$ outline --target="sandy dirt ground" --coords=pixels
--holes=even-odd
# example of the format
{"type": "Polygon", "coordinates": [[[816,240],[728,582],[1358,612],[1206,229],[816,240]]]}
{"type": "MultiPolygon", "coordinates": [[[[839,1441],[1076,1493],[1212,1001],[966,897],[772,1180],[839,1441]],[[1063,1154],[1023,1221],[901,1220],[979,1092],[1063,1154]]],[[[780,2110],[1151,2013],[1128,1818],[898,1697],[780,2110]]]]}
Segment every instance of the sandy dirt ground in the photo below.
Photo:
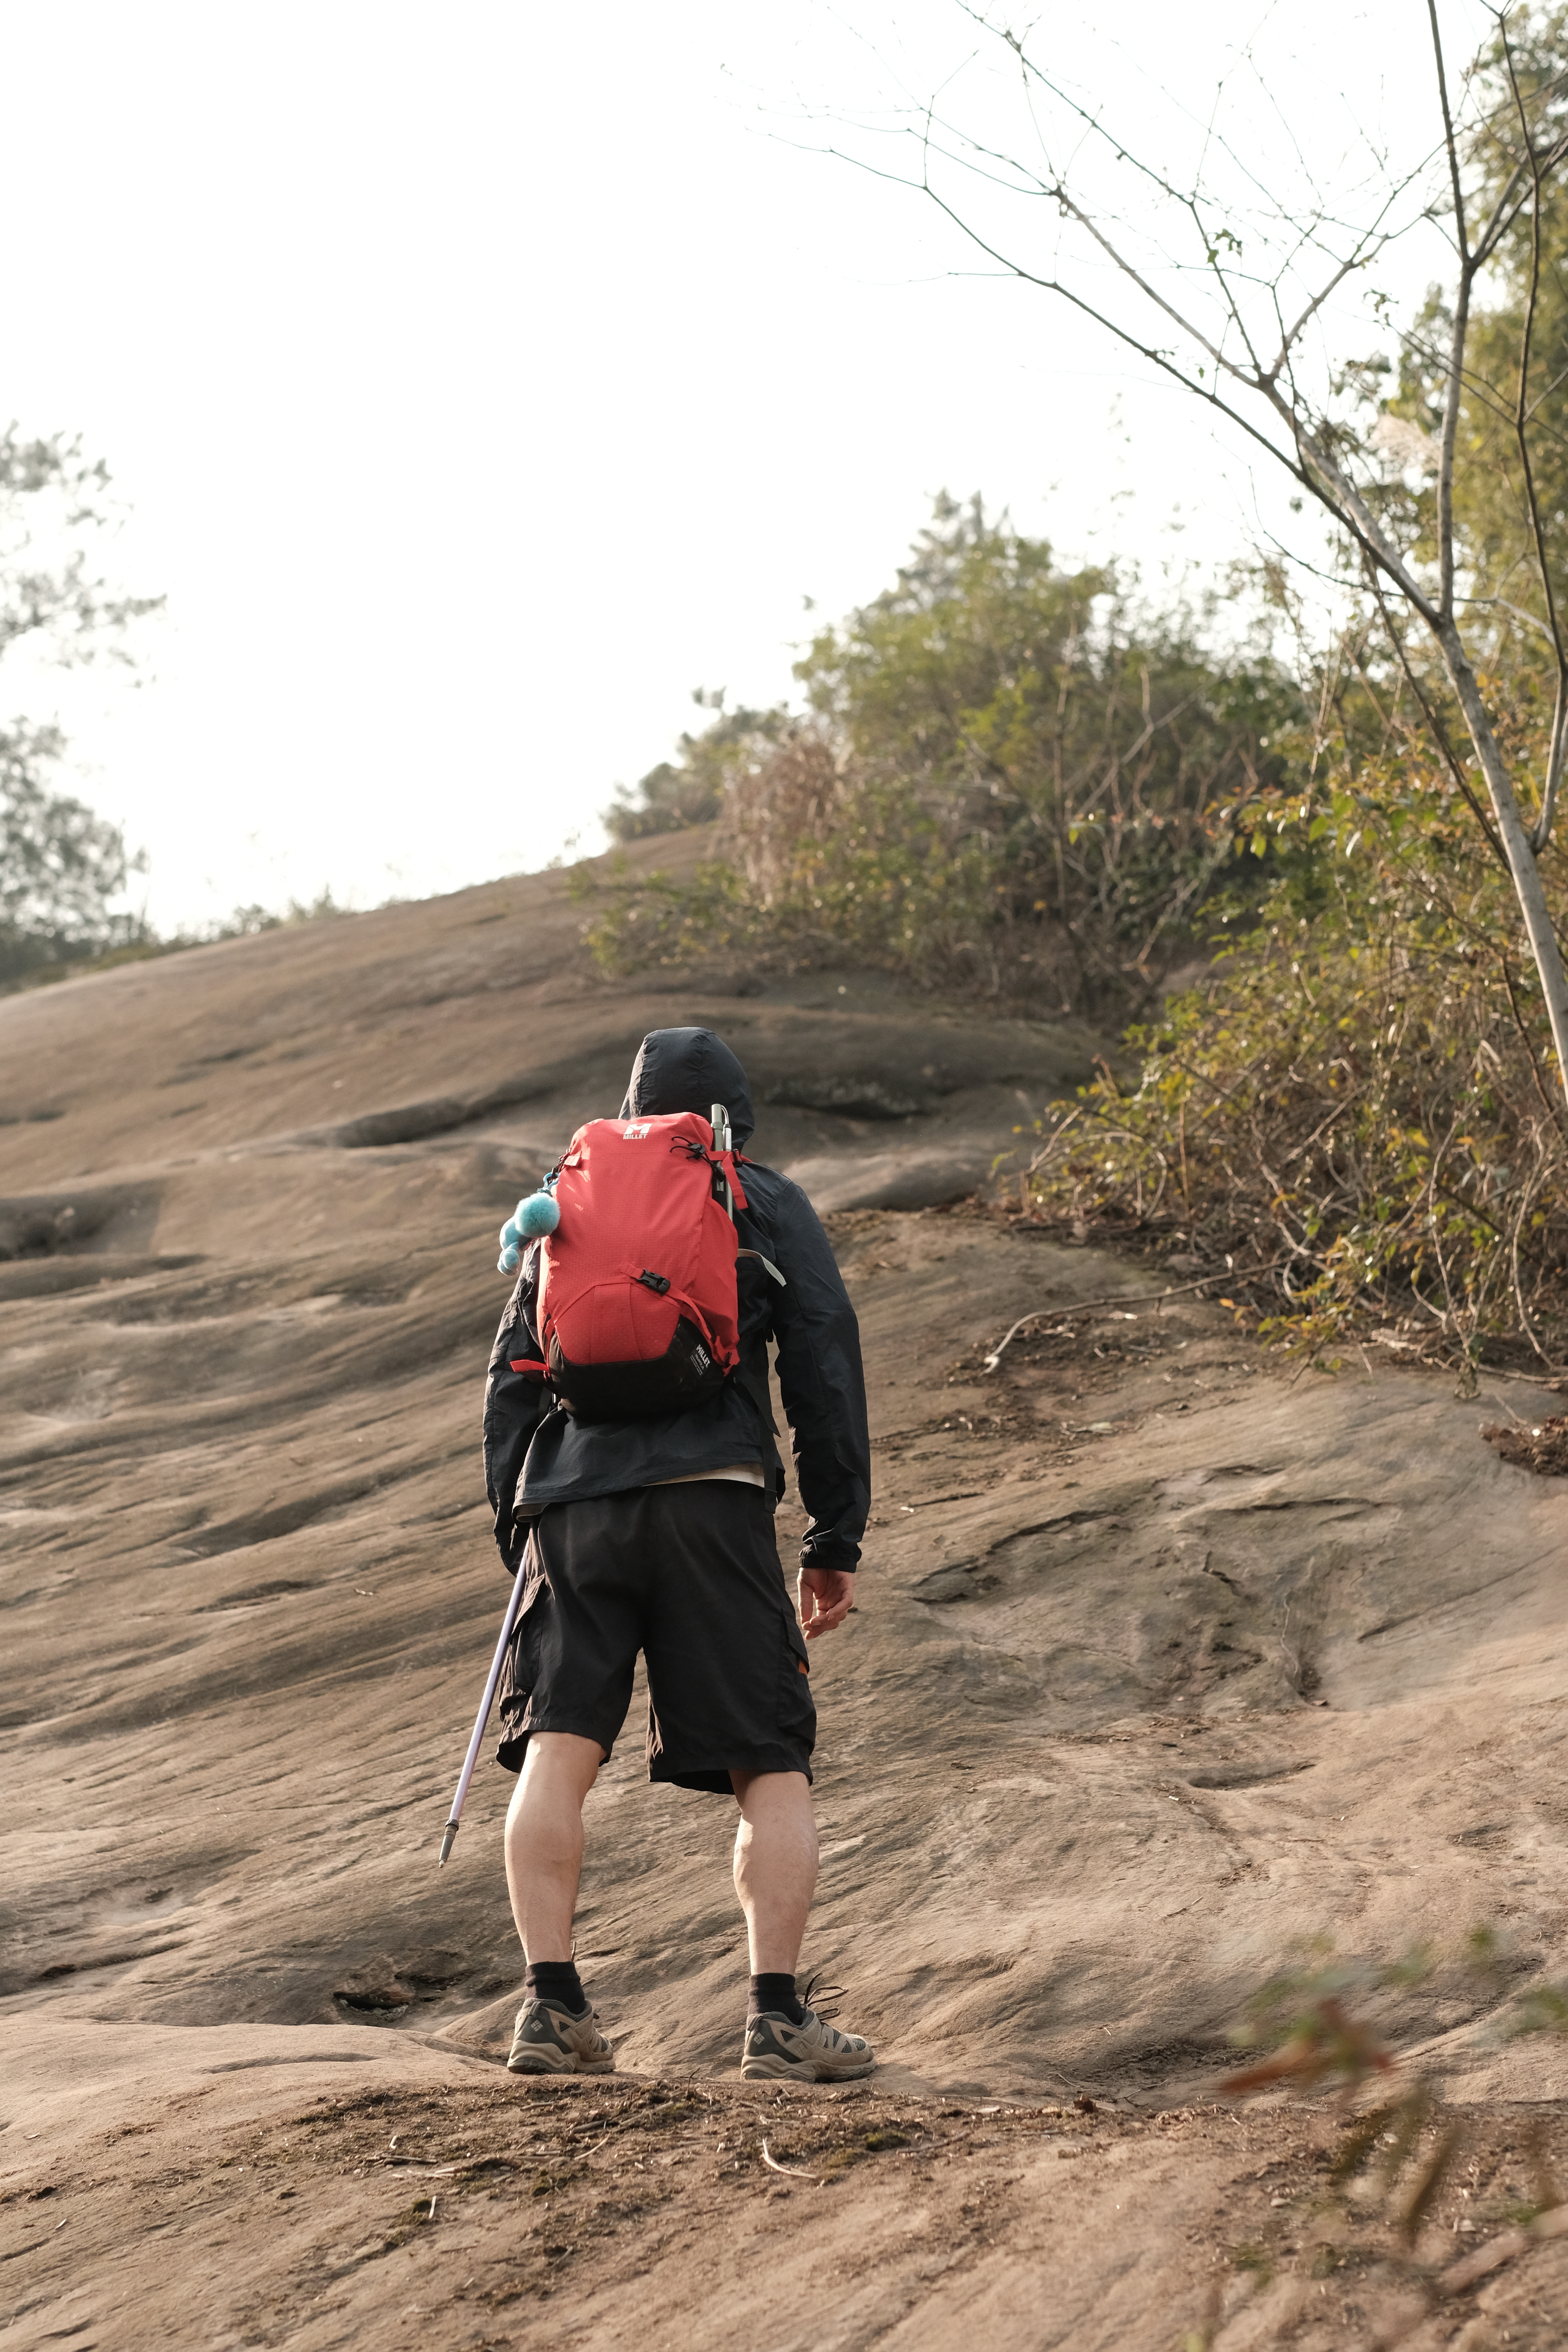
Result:
{"type": "Polygon", "coordinates": [[[1333,1378],[1264,1358],[1215,1300],[1003,1215],[952,1205],[1089,1062],[1095,1042],[1060,1024],[987,1023],[854,972],[645,989],[595,977],[564,877],[545,876],[137,965],[0,1003],[0,1526],[7,1795],[0,2001],[0,2332],[16,2346],[746,2344],[764,2352],[957,2345],[978,2325],[1025,2347],[1556,2345],[1568,2338],[1568,2244],[1551,2227],[1567,2158],[1568,2042],[1499,2032],[1522,1986],[1563,1974],[1568,1937],[1566,1487],[1503,1459],[1480,1428],[1535,1425],[1562,1400],[1500,1378],[1462,1402],[1448,1379],[1354,1358],[1333,1378]],[[505,1596],[477,1464],[479,1383],[505,1286],[493,1273],[495,1226],[582,1117],[613,1110],[646,1027],[702,1019],[732,1041],[758,1083],[758,1155],[795,1171],[826,1214],[868,1346],[878,1483],[858,1611],[814,1656],[824,1877],[806,1950],[884,2061],[868,2083],[815,2094],[738,2083],[744,1945],[728,1880],[731,1805],[645,1783],[639,1702],[590,1802],[579,1960],[618,2053],[616,2077],[557,2089],[503,2073],[521,1972],[499,1864],[507,1776],[481,1772],[451,1864],[436,1873],[438,1834],[505,1596]],[[1368,2013],[1441,2095],[1405,2148],[1379,2131],[1352,2163],[1354,2117],[1328,2099],[1219,2102],[1231,2026],[1257,1986],[1311,1937],[1385,1960],[1425,1944],[1434,1965],[1368,2013]],[[1484,1982],[1459,1958],[1475,1926],[1500,1938],[1484,1982]],[[996,1339],[1026,1311],[1044,1318],[986,1370],[996,1339]],[[1421,2211],[1411,2185],[1462,2125],[1421,2211]]]}

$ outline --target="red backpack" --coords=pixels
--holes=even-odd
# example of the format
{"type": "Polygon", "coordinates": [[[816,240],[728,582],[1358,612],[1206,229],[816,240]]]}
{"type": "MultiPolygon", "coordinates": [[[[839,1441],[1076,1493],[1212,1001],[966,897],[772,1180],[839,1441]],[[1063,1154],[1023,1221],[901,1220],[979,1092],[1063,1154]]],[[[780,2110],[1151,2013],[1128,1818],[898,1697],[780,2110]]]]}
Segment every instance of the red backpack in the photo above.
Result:
{"type": "Polygon", "coordinates": [[[721,1111],[717,1143],[714,1124],[697,1112],[591,1121],[575,1132],[553,1188],[560,1224],[542,1241],[537,1322],[549,1384],[584,1422],[647,1417],[681,1411],[714,1394],[739,1360],[736,1226],[728,1202],[747,1206],[721,1111]]]}

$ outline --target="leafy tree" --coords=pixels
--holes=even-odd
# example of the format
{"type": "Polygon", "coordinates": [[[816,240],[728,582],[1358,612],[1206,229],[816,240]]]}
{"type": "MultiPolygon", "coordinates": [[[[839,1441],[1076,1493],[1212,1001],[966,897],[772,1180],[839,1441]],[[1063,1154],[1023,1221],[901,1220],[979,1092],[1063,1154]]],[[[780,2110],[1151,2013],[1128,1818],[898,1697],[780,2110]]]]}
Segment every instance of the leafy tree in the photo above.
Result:
{"type": "Polygon", "coordinates": [[[37,727],[19,719],[0,730],[0,971],[22,970],[104,939],[112,928],[106,903],[124,887],[130,870],[121,834],[73,797],[49,792],[42,778],[63,753],[63,739],[54,727],[37,727]]]}
{"type": "MultiPolygon", "coordinates": [[[[91,560],[94,541],[111,522],[107,468],[63,436],[26,438],[15,425],[0,435],[0,661],[27,645],[65,664],[79,663],[105,655],[125,660],[124,637],[130,625],[163,602],[121,594],[107,584],[91,560]]],[[[0,727],[0,980],[127,940],[141,930],[136,918],[112,917],[108,908],[132,871],[121,834],[76,799],[53,788],[50,781],[66,748],[59,730],[19,717],[0,727]]]]}
{"type": "Polygon", "coordinates": [[[839,810],[796,854],[796,888],[837,912],[836,929],[911,964],[935,958],[948,978],[969,977],[994,994],[1023,992],[1096,1013],[1137,1001],[1177,946],[1233,843],[1214,814],[1221,801],[1278,777],[1276,738],[1299,714],[1295,688],[1260,652],[1219,664],[1201,652],[1193,616],[1137,612],[1109,567],[1062,572],[1047,543],[943,496],[893,588],[817,638],[797,668],[811,710],[842,747],[839,810]]]}

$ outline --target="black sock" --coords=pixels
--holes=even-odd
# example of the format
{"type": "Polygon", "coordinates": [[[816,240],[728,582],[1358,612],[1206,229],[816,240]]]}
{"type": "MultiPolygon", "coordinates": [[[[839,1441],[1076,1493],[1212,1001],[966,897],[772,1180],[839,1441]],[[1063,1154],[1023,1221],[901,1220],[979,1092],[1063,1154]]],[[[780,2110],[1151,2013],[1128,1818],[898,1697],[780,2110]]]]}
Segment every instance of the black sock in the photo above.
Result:
{"type": "Polygon", "coordinates": [[[565,2009],[579,2016],[587,2006],[587,2000],[574,1961],[563,1962],[530,1962],[526,1968],[525,1989],[530,1994],[565,2009]]]}
{"type": "Polygon", "coordinates": [[[795,1991],[795,1979],[792,1973],[761,1973],[751,1976],[748,2006],[748,2016],[765,2011],[784,2014],[793,2024],[799,2026],[804,2022],[805,2011],[795,1991]]]}

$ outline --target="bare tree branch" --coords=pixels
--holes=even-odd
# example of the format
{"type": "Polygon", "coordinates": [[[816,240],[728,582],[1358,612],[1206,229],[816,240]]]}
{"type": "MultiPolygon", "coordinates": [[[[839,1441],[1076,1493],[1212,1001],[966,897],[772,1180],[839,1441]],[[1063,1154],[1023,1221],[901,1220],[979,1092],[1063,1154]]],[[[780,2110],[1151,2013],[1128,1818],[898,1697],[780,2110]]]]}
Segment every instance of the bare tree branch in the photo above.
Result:
{"type": "Polygon", "coordinates": [[[1468,330],[1471,268],[1467,232],[1461,168],[1449,103],[1441,37],[1435,0],[1426,0],[1444,128],[1444,142],[1451,184],[1455,240],[1460,261],[1459,285],[1450,340],[1437,488],[1437,530],[1440,576],[1439,606],[1442,620],[1451,622],[1454,593],[1453,494],[1454,458],[1460,404],[1459,396],[1468,330]]]}
{"type": "Polygon", "coordinates": [[[1527,432],[1528,397],[1532,340],[1540,289],[1542,186],[1542,168],[1536,151],[1505,25],[1500,32],[1510,89],[1515,103],[1531,184],[1531,267],[1521,335],[1514,427],[1533,549],[1546,612],[1546,630],[1556,658],[1555,698],[1547,766],[1537,822],[1531,835],[1531,846],[1538,853],[1549,838],[1562,775],[1565,724],[1568,720],[1568,666],[1555,601],[1527,432]]]}

